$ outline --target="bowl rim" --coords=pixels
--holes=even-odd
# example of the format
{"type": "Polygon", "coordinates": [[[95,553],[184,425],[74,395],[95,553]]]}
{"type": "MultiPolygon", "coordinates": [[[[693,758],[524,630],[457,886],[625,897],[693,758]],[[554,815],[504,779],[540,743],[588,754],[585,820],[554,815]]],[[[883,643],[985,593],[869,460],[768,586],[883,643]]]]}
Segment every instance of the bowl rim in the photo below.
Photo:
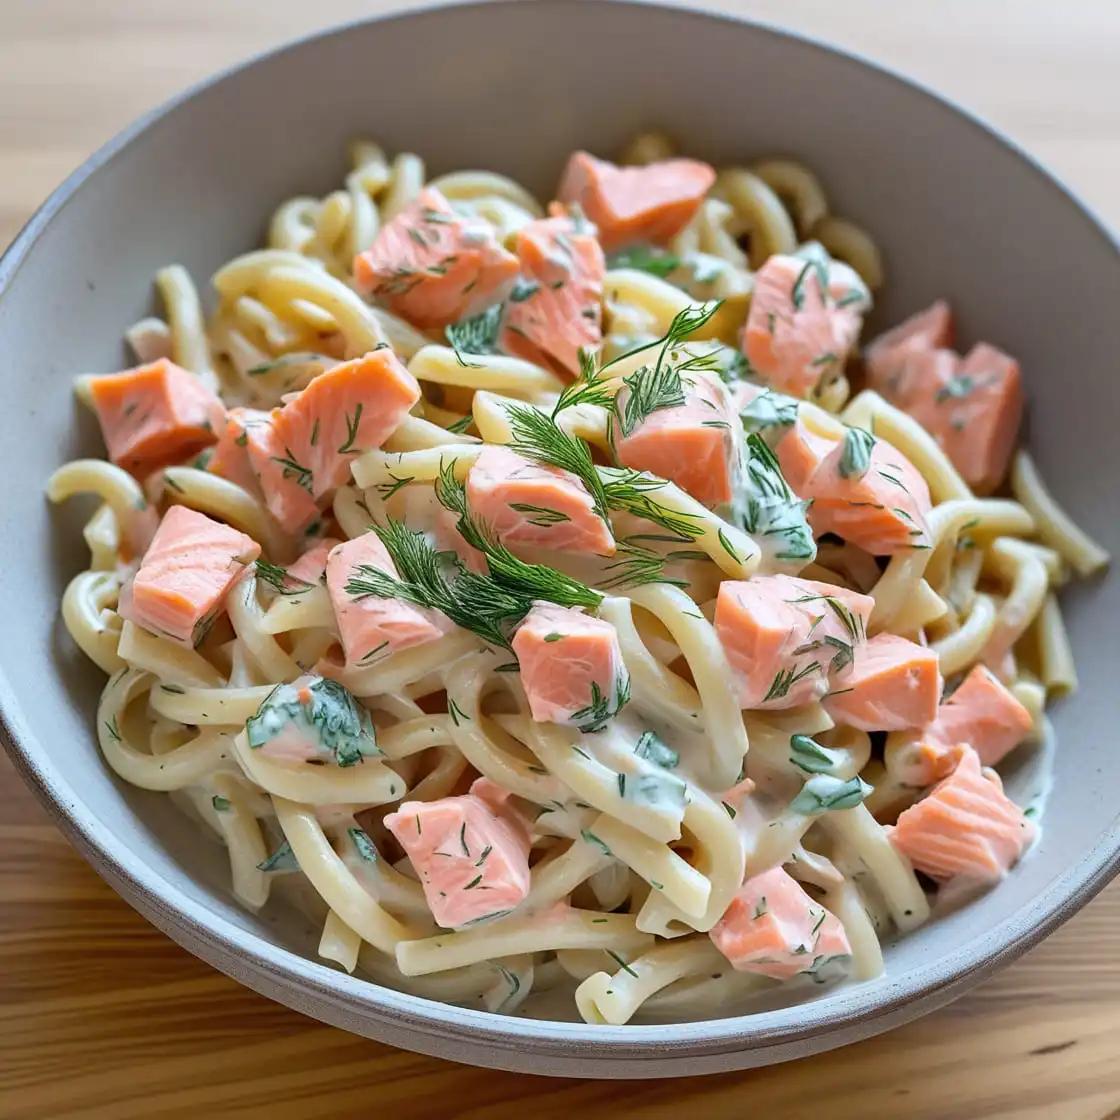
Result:
{"type": "MultiPolygon", "coordinates": [[[[984,933],[939,958],[884,982],[870,1003],[865,984],[842,987],[823,999],[758,1013],[684,1023],[608,1026],[508,1017],[408,995],[344,973],[265,940],[189,897],[108,832],[38,745],[5,671],[0,665],[0,740],[16,769],[76,850],[136,909],[189,951],[259,992],[327,1021],[360,1020],[372,1028],[391,1025],[454,1044],[468,1039],[476,1046],[548,1056],[572,1055],[573,1046],[615,1061],[712,1055],[794,1046],[802,1054],[843,1043],[835,1035],[858,1027],[860,1037],[876,1034],[951,1001],[990,973],[1013,962],[1075,914],[1120,873],[1120,812],[1091,848],[1026,905],[984,933]]],[[[373,24],[438,18],[443,11],[513,4],[518,0],[451,0],[352,20],[317,30],[254,54],[196,82],[135,120],[84,160],[33,213],[0,258],[0,300],[48,226],[87,181],[157,123],[200,94],[259,63],[373,24]]],[[[829,55],[911,90],[981,133],[986,143],[1006,149],[1060,195],[1120,254],[1120,246],[1108,225],[1079,196],[1008,135],[952,99],[860,53],[772,23],[681,0],[537,0],[552,7],[654,7],[684,19],[735,25],[829,55]]]]}

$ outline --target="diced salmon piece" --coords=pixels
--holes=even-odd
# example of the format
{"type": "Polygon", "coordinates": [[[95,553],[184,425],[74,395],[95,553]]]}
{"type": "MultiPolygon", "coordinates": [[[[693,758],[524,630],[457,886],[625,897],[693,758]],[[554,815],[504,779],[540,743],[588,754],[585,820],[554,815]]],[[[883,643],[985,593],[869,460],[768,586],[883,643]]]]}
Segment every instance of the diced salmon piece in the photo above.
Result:
{"type": "Polygon", "coordinates": [[[808,516],[816,534],[833,533],[877,556],[931,546],[927,517],[932,505],[927,483],[913,465],[890,443],[853,428],[842,437],[815,428],[811,420],[799,412],[797,420],[778,444],[777,455],[787,482],[798,497],[813,500],[808,516]]]}
{"type": "Polygon", "coordinates": [[[286,447],[299,451],[311,474],[311,492],[317,500],[349,479],[349,466],[355,456],[378,447],[393,433],[420,397],[420,385],[386,345],[351,361],[341,363],[321,374],[273,416],[277,434],[286,447]]]}
{"type": "Polygon", "coordinates": [[[327,562],[330,552],[342,542],[336,539],[327,537],[314,543],[301,554],[287,569],[289,577],[300,582],[316,585],[322,581],[325,574],[327,562]]]}
{"type": "Polygon", "coordinates": [[[982,343],[974,347],[963,359],[949,378],[945,377],[946,368],[934,369],[914,395],[906,410],[933,435],[966,482],[979,493],[987,493],[996,488],[1005,476],[1019,435],[1023,411],[1022,379],[1019,363],[998,348],[982,343]]]}
{"type": "Polygon", "coordinates": [[[392,433],[420,397],[420,386],[387,345],[322,373],[278,410],[273,410],[268,424],[250,423],[242,435],[252,468],[258,478],[269,512],[289,532],[305,528],[318,514],[318,501],[347,480],[353,457],[378,446],[392,433]]]}
{"type": "Polygon", "coordinates": [[[246,738],[250,749],[281,762],[297,764],[301,763],[332,764],[345,768],[362,763],[366,757],[381,756],[370,714],[344,686],[337,681],[307,675],[288,683],[278,684],[267,696],[255,714],[246,721],[246,738]]]}
{"type": "Polygon", "coordinates": [[[578,352],[581,348],[593,353],[602,342],[601,323],[602,284],[606,266],[603,251],[597,239],[590,233],[578,232],[574,222],[562,216],[531,222],[519,232],[516,248],[522,279],[515,285],[507,304],[500,345],[509,353],[546,366],[552,362],[573,375],[580,372],[578,352]]]}
{"type": "Polygon", "coordinates": [[[702,162],[686,159],[671,159],[637,167],[620,167],[579,150],[570,157],[558,189],[558,199],[565,204],[577,204],[590,221],[598,227],[600,243],[607,253],[634,242],[664,243],[677,234],[692,218],[715,180],[714,168],[702,162]]]}
{"type": "Polygon", "coordinates": [[[956,762],[956,746],[969,745],[976,751],[983,766],[995,766],[1028,736],[1033,726],[1031,714],[986,666],[976,665],[960,685],[937,710],[935,718],[905,747],[900,743],[908,763],[907,783],[926,786],[947,776],[956,762]]]}
{"type": "Polygon", "coordinates": [[[259,482],[251,461],[248,445],[253,429],[267,427],[271,421],[270,413],[260,410],[240,407],[236,407],[228,411],[225,425],[207,467],[209,471],[227,479],[253,495],[260,495],[259,482]]]}
{"type": "Polygon", "coordinates": [[[866,358],[869,385],[897,407],[909,413],[932,434],[967,483],[983,494],[996,488],[1005,475],[1020,430],[1023,406],[1020,364],[997,348],[981,342],[962,359],[952,350],[953,326],[950,308],[941,300],[928,309],[878,338],[868,347],[866,358]]]}
{"type": "Polygon", "coordinates": [[[629,677],[622,659],[617,633],[610,623],[585,614],[580,610],[541,602],[535,604],[517,630],[512,642],[513,651],[519,662],[520,676],[534,721],[576,725],[587,731],[598,730],[624,705],[629,695],[629,677]]]}
{"type": "Polygon", "coordinates": [[[742,348],[749,364],[767,383],[794,396],[804,398],[842,374],[846,362],[859,337],[864,311],[871,305],[867,290],[847,266],[825,260],[823,253],[801,256],[775,254],[768,259],[756,275],[750,308],[742,339],[742,348]]]}
{"type": "Polygon", "coordinates": [[[782,575],[757,576],[747,581],[726,580],[719,586],[714,619],[715,630],[734,672],[741,705],[744,709],[784,709],[820,699],[830,691],[846,687],[853,661],[866,642],[866,625],[875,602],[871,597],[828,584],[782,575]]]}
{"type": "Polygon", "coordinates": [[[956,768],[921,800],[901,813],[890,835],[891,841],[915,868],[939,882],[960,880],[981,885],[992,885],[1001,879],[1035,837],[1035,827],[1018,806],[1004,795],[999,777],[993,770],[982,770],[979,755],[970,747],[959,747],[956,768]]]}
{"type": "Polygon", "coordinates": [[[449,620],[437,611],[421,608],[399,599],[385,599],[370,593],[347,591],[350,580],[360,581],[363,577],[362,568],[367,566],[399,579],[398,570],[380,538],[372,531],[333,547],[328,555],[326,566],[327,589],[335,614],[347,664],[351,666],[368,665],[391,653],[433,640],[454,628],[449,620]]]}
{"type": "Polygon", "coordinates": [[[428,905],[437,924],[445,928],[459,928],[516,908],[527,896],[530,884],[528,833],[522,821],[507,806],[503,812],[490,800],[472,793],[426,802],[407,801],[384,819],[384,824],[400,842],[420,880],[428,905]]]}
{"type": "Polygon", "coordinates": [[[359,289],[375,296],[385,307],[422,329],[446,326],[505,298],[518,271],[518,260],[497,241],[493,227],[483,219],[458,215],[438,189],[429,187],[381,229],[373,245],[354,259],[354,272],[359,289]]]}
{"type": "Polygon", "coordinates": [[[1031,732],[1033,723],[1030,713],[1008,689],[984,666],[978,664],[939,709],[936,720],[937,733],[945,742],[955,744],[967,743],[976,751],[983,766],[995,766],[1031,732]]]}
{"type": "Polygon", "coordinates": [[[842,924],[828,909],[813,900],[796,881],[779,866],[750,878],[743,884],[720,920],[710,931],[711,940],[737,971],[753,972],[780,980],[788,980],[800,973],[818,970],[827,962],[839,957],[851,957],[851,948],[842,924]]]}
{"type": "Polygon", "coordinates": [[[592,496],[580,479],[570,472],[534,461],[500,446],[485,446],[472,466],[467,479],[466,487],[471,513],[488,526],[502,543],[511,548],[519,546],[610,556],[615,553],[615,543],[608,525],[595,509],[592,496]]]}
{"type": "Polygon", "coordinates": [[[703,504],[711,507],[730,502],[734,495],[739,466],[741,427],[726,387],[697,374],[694,378],[682,377],[684,404],[657,410],[627,433],[626,410],[631,390],[624,386],[619,399],[622,421],[617,425],[616,451],[621,464],[671,480],[703,504]]]}
{"type": "Polygon", "coordinates": [[[852,671],[841,690],[837,690],[823,701],[825,709],[834,722],[867,731],[889,731],[923,726],[935,718],[943,684],[936,652],[896,635],[884,633],[872,637],[855,655],[852,671]]]}
{"type": "Polygon", "coordinates": [[[246,430],[246,449],[251,467],[256,477],[268,511],[284,530],[293,533],[308,529],[319,515],[319,509],[312,491],[312,475],[306,458],[300,458],[302,453],[285,444],[277,431],[274,411],[268,423],[262,425],[252,424],[246,430]]]}
{"type": "Polygon", "coordinates": [[[173,505],[167,510],[131,584],[122,591],[118,614],[142,628],[167,638],[187,648],[193,648],[204,636],[223,607],[227,592],[249,564],[260,555],[260,545],[245,534],[183,505],[173,505]]]}
{"type": "Polygon", "coordinates": [[[937,300],[929,308],[910,317],[897,326],[881,334],[866,347],[864,359],[869,387],[888,397],[903,390],[903,383],[907,378],[907,368],[910,355],[938,350],[951,351],[955,337],[955,327],[951,309],[945,300],[937,300]]]}
{"type": "Polygon", "coordinates": [[[88,379],[91,398],[111,460],[141,479],[159,468],[185,460],[214,443],[225,424],[226,411],[219,398],[194,375],[165,358],[121,373],[96,376],[88,379]]]}

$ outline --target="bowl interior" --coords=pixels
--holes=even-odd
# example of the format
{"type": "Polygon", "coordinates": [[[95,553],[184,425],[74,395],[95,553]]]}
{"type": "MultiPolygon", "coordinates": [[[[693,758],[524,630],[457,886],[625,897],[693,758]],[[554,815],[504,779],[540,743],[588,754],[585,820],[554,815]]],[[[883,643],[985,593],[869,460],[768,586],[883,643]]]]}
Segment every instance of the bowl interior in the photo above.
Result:
{"type": "Polygon", "coordinates": [[[887,977],[798,1009],[768,1012],[747,1022],[626,1030],[518,1024],[520,1055],[498,1059],[488,1047],[510,1045],[510,1022],[380,992],[280,950],[313,956],[317,933],[292,911],[250,916],[225,895],[224,858],[165,797],[124,786],[103,765],[90,730],[101,677],[73,648],[57,617],[65,582],[87,561],[79,529],[90,507],[49,508],[40,491],[49,472],[68,457],[102,454],[95,426],[71,400],[70,379],[76,373],[121,368],[123,328],[153,309],[151,276],[163,263],[181,261],[201,285],[224,259],[260,244],[271,209],[291,193],[323,194],[342,180],[347,140],[368,135],[390,150],[420,152],[433,174],[465,166],[500,170],[548,198],[567,153],[579,146],[609,156],[640,128],[662,125],[692,154],[722,165],[780,153],[803,160],[820,175],[835,211],[865,225],[883,247],[889,279],[869,331],[946,295],[958,312],[962,343],[990,340],[1022,358],[1030,399],[1030,446],[1058,498],[1110,549],[1120,549],[1114,482],[1120,471],[1114,424],[1120,393],[1113,369],[1120,346],[1120,257],[1109,238],[1052,180],[990,132],[922,91],[849,57],[762,28],[645,6],[539,0],[533,4],[461,7],[358,26],[300,44],[206,86],[77,174],[0,265],[4,501],[0,505],[6,617],[0,631],[0,700],[18,755],[84,839],[108,857],[111,876],[160,923],[248,981],[355,1029],[460,1057],[560,1071],[548,1054],[596,1041],[618,1043],[612,1055],[597,1050],[595,1073],[654,1044],[699,1068],[754,1064],[788,1040],[804,1051],[843,1040],[841,1032],[806,1042],[805,1035],[898,1007],[915,995],[950,991],[960,975],[983,967],[1070,907],[1070,896],[1109,869],[1118,849],[1114,790],[1120,789],[1112,666],[1120,587],[1115,579],[1073,589],[1063,598],[1082,679],[1081,693],[1052,713],[1058,745],[1041,843],[999,890],[889,947],[887,977]],[[579,59],[578,70],[519,48],[533,41],[548,43],[550,59],[579,59]],[[389,1031],[387,1021],[432,1035],[426,1043],[389,1031]],[[453,1038],[464,1025],[476,1033],[474,1049],[453,1038]]]}

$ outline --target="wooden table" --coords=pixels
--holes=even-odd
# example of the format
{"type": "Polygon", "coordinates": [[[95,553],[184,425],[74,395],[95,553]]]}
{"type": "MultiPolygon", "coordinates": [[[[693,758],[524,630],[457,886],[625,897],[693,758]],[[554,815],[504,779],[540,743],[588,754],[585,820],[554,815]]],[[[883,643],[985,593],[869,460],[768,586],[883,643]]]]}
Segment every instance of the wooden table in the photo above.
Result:
{"type": "MultiPolygon", "coordinates": [[[[2,758],[0,765],[0,1117],[4,1119],[265,1116],[270,1118],[363,1116],[378,1108],[402,1118],[569,1116],[677,1117],[685,1106],[712,1117],[993,1118],[1096,1120],[1120,1116],[1120,882],[1028,957],[949,1008],[879,1039],[783,1067],[689,1081],[632,1083],[570,1082],[471,1069],[398,1051],[319,1025],[236,985],[181,950],[134,913],[75,855],[2,758]]],[[[5,244],[48,192],[87,155],[130,120],[194,80],[255,51],[314,28],[369,12],[379,0],[0,0],[0,244],[5,244]]],[[[1120,4],[1113,0],[947,0],[917,6],[888,0],[724,0],[727,6],[819,35],[882,60],[946,92],[1002,126],[1063,176],[1105,219],[1120,220],[1120,4]]]]}

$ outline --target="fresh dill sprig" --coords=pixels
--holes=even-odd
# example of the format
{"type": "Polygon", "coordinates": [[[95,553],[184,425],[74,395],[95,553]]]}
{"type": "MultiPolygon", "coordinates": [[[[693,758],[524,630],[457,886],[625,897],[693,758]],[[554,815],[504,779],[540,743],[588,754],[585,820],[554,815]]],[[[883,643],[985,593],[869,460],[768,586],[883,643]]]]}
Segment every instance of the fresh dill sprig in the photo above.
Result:
{"type": "Polygon", "coordinates": [[[314,588],[315,584],[292,575],[286,568],[258,559],[255,566],[258,578],[268,584],[278,593],[285,596],[296,595],[306,592],[314,588]]]}
{"type": "Polygon", "coordinates": [[[816,545],[805,515],[811,503],[801,501],[793,494],[783,476],[776,456],[760,434],[752,433],[746,437],[743,483],[736,505],[738,518],[746,532],[763,539],[762,543],[778,560],[812,562],[816,555],[816,545]]]}
{"type": "Polygon", "coordinates": [[[374,524],[373,528],[388,551],[400,575],[396,577],[370,565],[357,565],[345,585],[345,591],[358,601],[368,596],[386,599],[399,599],[420,607],[438,610],[456,624],[501,647],[510,648],[505,628],[520,621],[532,606],[519,597],[502,595],[492,582],[464,569],[447,554],[437,551],[423,535],[390,517],[384,525],[374,524]]]}
{"type": "Polygon", "coordinates": [[[595,609],[602,603],[602,596],[583,583],[552,568],[522,561],[492,537],[470,513],[465,485],[456,478],[453,460],[442,465],[435,489],[437,499],[444,507],[459,515],[457,528],[466,541],[484,555],[493,581],[504,593],[528,597],[530,604],[534,600],[545,600],[563,606],[579,606],[595,609]]]}
{"type": "Polygon", "coordinates": [[[555,420],[531,405],[511,404],[506,409],[513,437],[510,449],[538,462],[570,472],[581,480],[591,495],[596,513],[606,521],[608,510],[607,496],[587,443],[581,439],[566,432],[558,426],[555,420]]]}
{"type": "Polygon", "coordinates": [[[619,427],[624,438],[628,437],[655,412],[685,404],[685,393],[679,367],[662,363],[661,358],[654,367],[644,366],[622,380],[627,391],[621,395],[623,404],[616,403],[615,410],[619,427]]]}
{"type": "MultiPolygon", "coordinates": [[[[683,588],[688,586],[685,580],[665,577],[664,570],[667,557],[656,551],[634,543],[630,540],[618,541],[615,558],[603,569],[610,574],[599,584],[606,589],[633,587],[656,583],[664,583],[683,588]]],[[[703,560],[709,559],[706,553],[701,553],[703,560]]]]}
{"type": "Polygon", "coordinates": [[[445,329],[446,338],[454,350],[459,364],[467,368],[478,368],[478,364],[467,361],[462,355],[483,355],[500,353],[497,344],[504,304],[498,303],[475,316],[448,325],[445,329]]]}
{"type": "Polygon", "coordinates": [[[650,495],[662,489],[667,485],[666,481],[648,473],[629,468],[603,468],[602,484],[608,507],[623,512],[627,512],[657,525],[673,537],[675,543],[691,543],[701,536],[701,527],[696,516],[675,511],[655,501],[650,495]]]}

